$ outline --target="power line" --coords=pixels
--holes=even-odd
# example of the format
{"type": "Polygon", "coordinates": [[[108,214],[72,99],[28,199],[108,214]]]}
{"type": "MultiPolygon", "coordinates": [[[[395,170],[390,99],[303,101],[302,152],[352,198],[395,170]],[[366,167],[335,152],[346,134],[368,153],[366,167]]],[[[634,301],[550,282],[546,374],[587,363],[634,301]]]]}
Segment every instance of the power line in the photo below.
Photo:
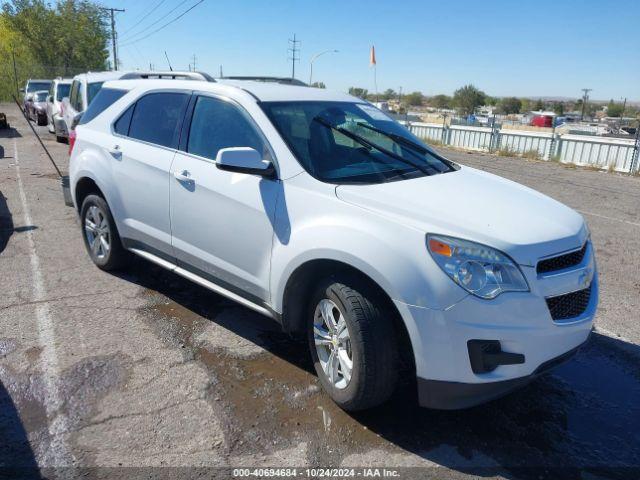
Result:
{"type": "Polygon", "coordinates": [[[123,35],[125,35],[129,32],[133,30],[145,20],[149,18],[149,16],[159,8],[166,0],[160,0],[148,13],[141,15],[139,21],[137,21],[134,25],[123,32],[123,35]]]}
{"type": "Polygon", "coordinates": [[[179,4],[162,16],[155,21],[138,32],[130,35],[127,37],[125,34],[124,40],[128,42],[131,41],[140,35],[141,35],[166,18],[189,0],[182,0],[179,4]]]}
{"type": "Polygon", "coordinates": [[[291,47],[287,50],[292,53],[289,58],[292,62],[292,79],[295,78],[295,62],[300,60],[299,56],[297,56],[300,50],[297,45],[301,42],[296,39],[296,35],[294,32],[293,39],[288,40],[291,47]]]}
{"type": "Polygon", "coordinates": [[[181,18],[200,4],[204,2],[204,0],[200,0],[195,4],[193,5],[174,19],[166,23],[157,29],[151,32],[145,36],[136,40],[130,41],[122,45],[125,46],[130,45],[138,42],[145,39],[163,29],[169,25],[175,22],[181,18]]]}
{"type": "Polygon", "coordinates": [[[113,61],[114,61],[113,70],[118,70],[117,47],[117,35],[115,25],[115,17],[114,12],[125,12],[125,10],[123,9],[100,7],[101,10],[108,11],[110,12],[111,22],[111,35],[112,39],[113,61]]]}

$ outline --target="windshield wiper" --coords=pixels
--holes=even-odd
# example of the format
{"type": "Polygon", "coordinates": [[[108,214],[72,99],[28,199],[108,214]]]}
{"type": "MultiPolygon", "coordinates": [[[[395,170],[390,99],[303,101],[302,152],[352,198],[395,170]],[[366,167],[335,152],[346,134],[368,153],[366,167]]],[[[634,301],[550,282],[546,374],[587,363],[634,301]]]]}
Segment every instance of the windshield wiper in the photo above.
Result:
{"type": "MultiPolygon", "coordinates": [[[[406,159],[401,156],[378,145],[342,127],[335,126],[325,120],[318,117],[314,117],[313,120],[328,128],[339,132],[364,146],[374,148],[386,155],[399,161],[405,164],[413,167],[419,170],[426,175],[432,175],[433,173],[429,172],[425,166],[418,164],[406,159]]],[[[428,167],[431,168],[437,172],[433,167],[428,167]]]]}
{"type": "Polygon", "coordinates": [[[397,142],[414,149],[423,154],[428,153],[428,150],[422,146],[400,135],[394,133],[388,132],[362,122],[356,122],[357,125],[368,129],[383,135],[397,142]]]}

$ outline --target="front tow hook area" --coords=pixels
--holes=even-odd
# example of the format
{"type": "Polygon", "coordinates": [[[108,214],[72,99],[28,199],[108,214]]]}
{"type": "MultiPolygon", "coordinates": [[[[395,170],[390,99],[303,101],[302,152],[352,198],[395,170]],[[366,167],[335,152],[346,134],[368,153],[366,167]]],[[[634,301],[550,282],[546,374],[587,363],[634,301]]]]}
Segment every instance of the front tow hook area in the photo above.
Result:
{"type": "Polygon", "coordinates": [[[487,373],[493,371],[500,365],[507,365],[522,364],[526,361],[524,354],[505,352],[501,351],[501,343],[497,340],[469,340],[467,343],[470,362],[472,370],[475,374],[487,373]]]}

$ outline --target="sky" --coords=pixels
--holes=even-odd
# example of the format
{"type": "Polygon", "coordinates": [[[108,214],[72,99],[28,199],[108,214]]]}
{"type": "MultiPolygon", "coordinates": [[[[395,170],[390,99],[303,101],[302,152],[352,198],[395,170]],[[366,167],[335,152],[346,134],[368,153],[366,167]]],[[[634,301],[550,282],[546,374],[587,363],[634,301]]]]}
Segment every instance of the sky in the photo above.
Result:
{"type": "Polygon", "coordinates": [[[328,88],[346,91],[351,85],[375,90],[373,69],[369,65],[369,50],[375,44],[377,63],[377,85],[380,92],[388,88],[405,92],[418,90],[428,95],[451,93],[469,82],[492,96],[544,96],[579,97],[583,88],[592,88],[591,99],[640,101],[640,1],[616,2],[612,0],[497,0],[491,1],[443,0],[322,0],[204,0],[180,19],[148,37],[144,37],[185,11],[200,0],[102,0],[105,6],[126,9],[116,15],[121,69],[148,69],[151,62],[157,69],[166,69],[165,49],[174,69],[186,69],[196,55],[196,68],[217,76],[221,65],[225,75],[292,75],[287,42],[295,33],[300,42],[300,60],[296,65],[296,77],[306,82],[309,78],[309,61],[314,54],[327,50],[339,50],[318,57],[314,63],[314,81],[323,81],[328,88]]]}

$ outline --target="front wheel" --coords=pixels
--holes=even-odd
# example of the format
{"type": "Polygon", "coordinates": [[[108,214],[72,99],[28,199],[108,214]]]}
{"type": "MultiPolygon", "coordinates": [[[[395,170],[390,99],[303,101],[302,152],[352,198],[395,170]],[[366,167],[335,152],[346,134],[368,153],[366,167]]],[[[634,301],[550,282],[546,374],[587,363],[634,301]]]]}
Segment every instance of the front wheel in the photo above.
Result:
{"type": "Polygon", "coordinates": [[[380,301],[375,292],[359,279],[331,277],[320,284],[312,297],[308,313],[308,338],[313,362],[320,381],[325,390],[340,407],[350,412],[375,407],[387,400],[394,391],[398,376],[398,355],[396,337],[390,311],[380,301]]]}
{"type": "Polygon", "coordinates": [[[107,203],[102,197],[95,195],[88,195],[83,201],[81,209],[81,217],[83,237],[86,249],[95,265],[106,271],[115,270],[122,267],[126,262],[127,252],[123,247],[113,218],[107,203]]]}

